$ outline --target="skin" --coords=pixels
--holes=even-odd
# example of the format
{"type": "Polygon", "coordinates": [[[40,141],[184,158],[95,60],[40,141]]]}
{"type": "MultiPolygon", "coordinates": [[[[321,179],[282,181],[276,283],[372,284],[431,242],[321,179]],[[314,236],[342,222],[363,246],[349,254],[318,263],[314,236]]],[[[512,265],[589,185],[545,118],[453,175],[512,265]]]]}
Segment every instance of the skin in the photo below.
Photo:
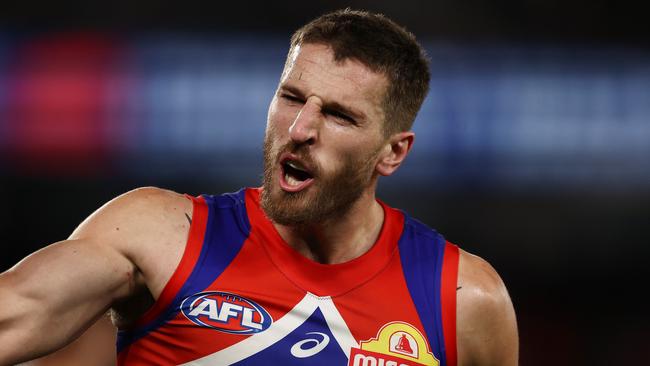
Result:
{"type": "MultiPolygon", "coordinates": [[[[82,355],[77,351],[90,341],[102,338],[113,339],[115,330],[103,315],[112,306],[115,326],[124,326],[136,319],[159,295],[181,258],[187,238],[192,212],[191,201],[176,193],[155,188],[142,188],[118,197],[101,208],[80,225],[68,239],[45,248],[28,257],[0,277],[0,365],[11,364],[41,356],[69,344],[94,323],[93,327],[75,343],[54,355],[29,363],[35,365],[71,364],[115,364],[114,354],[102,360],[98,353],[82,355]]],[[[387,137],[382,134],[383,113],[382,98],[387,86],[387,79],[353,60],[334,62],[331,50],[323,45],[306,44],[296,50],[287,66],[269,109],[267,133],[273,133],[273,148],[278,149],[289,141],[308,146],[309,152],[324,174],[332,174],[345,154],[368,154],[371,179],[358,200],[341,216],[297,227],[274,224],[281,236],[304,256],[323,263],[341,263],[355,258],[366,252],[377,239],[383,220],[383,211],[374,198],[378,176],[393,174],[404,160],[414,141],[413,132],[400,132],[387,137]]],[[[458,365],[518,365],[518,340],[515,313],[505,286],[495,270],[484,260],[461,250],[457,297],[458,365]]],[[[308,196],[318,194],[318,184],[307,187],[308,196]]],[[[280,187],[275,183],[269,188],[280,194],[280,187]]]]}
{"type": "MultiPolygon", "coordinates": [[[[368,185],[361,196],[344,215],[330,218],[299,229],[276,224],[276,228],[285,241],[307,257],[320,262],[332,264],[348,261],[366,252],[376,240],[383,222],[383,210],[375,198],[376,181],[379,174],[388,175],[395,171],[408,151],[413,137],[412,131],[394,135],[389,142],[385,142],[379,121],[383,121],[382,98],[388,83],[383,75],[372,72],[359,62],[347,61],[343,67],[332,61],[331,51],[325,45],[304,45],[294,51],[294,60],[285,71],[277,92],[270,104],[267,131],[274,131],[274,145],[283,146],[289,139],[299,145],[305,145],[325,175],[339,169],[342,155],[359,154],[360,146],[366,151],[382,150],[371,166],[376,168],[368,185]],[[341,104],[339,108],[330,107],[335,103],[341,104]]],[[[319,194],[318,186],[307,187],[306,201],[319,194]]],[[[281,188],[272,184],[271,194],[278,194],[281,188]]]]}
{"type": "MultiPolygon", "coordinates": [[[[14,364],[47,354],[70,343],[107,312],[112,306],[121,316],[115,317],[116,325],[124,325],[138,315],[133,309],[142,309],[148,293],[157,298],[179,262],[187,239],[189,224],[184,214],[192,214],[191,202],[180,194],[155,188],[141,188],[113,199],[90,216],[74,231],[68,240],[56,243],[34,253],[0,276],[0,365],[14,364]]],[[[108,364],[94,358],[89,364],[108,364]]]]}

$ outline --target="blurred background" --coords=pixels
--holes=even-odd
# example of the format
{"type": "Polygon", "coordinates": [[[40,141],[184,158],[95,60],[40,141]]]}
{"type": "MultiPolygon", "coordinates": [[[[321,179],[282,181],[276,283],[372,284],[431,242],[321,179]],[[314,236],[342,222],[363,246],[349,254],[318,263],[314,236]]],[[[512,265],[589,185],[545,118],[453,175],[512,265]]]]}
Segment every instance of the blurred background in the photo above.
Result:
{"type": "Polygon", "coordinates": [[[112,197],[139,186],[154,185],[192,194],[224,192],[261,184],[261,150],[267,107],[279,79],[291,32],[324,11],[350,6],[384,13],[414,32],[429,52],[432,69],[431,90],[415,124],[416,141],[411,155],[398,174],[380,182],[380,197],[392,205],[403,208],[467,250],[485,258],[498,270],[508,287],[518,314],[522,365],[650,365],[650,322],[643,294],[648,291],[650,240],[650,28],[644,12],[631,1],[455,1],[314,1],[234,2],[126,0],[87,2],[69,0],[45,3],[16,2],[0,5],[0,272],[7,269],[33,250],[65,238],[88,215],[112,197]]]}

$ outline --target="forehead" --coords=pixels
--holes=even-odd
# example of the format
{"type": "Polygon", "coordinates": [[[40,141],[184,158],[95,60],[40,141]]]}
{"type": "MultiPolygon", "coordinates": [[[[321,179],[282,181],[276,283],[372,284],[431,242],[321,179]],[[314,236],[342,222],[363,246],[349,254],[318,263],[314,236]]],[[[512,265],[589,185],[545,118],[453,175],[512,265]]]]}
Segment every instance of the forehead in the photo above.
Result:
{"type": "Polygon", "coordinates": [[[320,44],[303,44],[295,47],[290,55],[282,76],[281,85],[297,89],[306,97],[317,96],[325,103],[335,102],[362,112],[368,119],[383,118],[383,101],[388,85],[388,81],[384,74],[375,72],[357,60],[351,59],[335,61],[333,52],[329,46],[320,44]]]}

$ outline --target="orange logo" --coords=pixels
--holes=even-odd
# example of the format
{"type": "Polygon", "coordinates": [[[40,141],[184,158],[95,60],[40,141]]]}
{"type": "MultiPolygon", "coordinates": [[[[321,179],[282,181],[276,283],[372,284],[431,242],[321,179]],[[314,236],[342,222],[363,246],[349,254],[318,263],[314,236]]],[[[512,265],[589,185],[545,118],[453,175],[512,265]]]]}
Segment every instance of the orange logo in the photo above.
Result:
{"type": "Polygon", "coordinates": [[[425,337],[413,326],[404,322],[392,322],[384,325],[378,332],[377,337],[370,340],[361,342],[360,348],[352,348],[348,366],[418,366],[422,365],[435,366],[439,366],[439,362],[429,350],[425,337]]]}

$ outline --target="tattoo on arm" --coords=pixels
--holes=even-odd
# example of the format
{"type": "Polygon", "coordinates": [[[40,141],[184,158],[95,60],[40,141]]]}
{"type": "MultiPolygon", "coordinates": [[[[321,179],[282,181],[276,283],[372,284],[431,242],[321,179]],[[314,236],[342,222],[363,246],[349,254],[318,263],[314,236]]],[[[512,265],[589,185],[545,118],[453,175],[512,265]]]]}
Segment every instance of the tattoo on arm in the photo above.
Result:
{"type": "Polygon", "coordinates": [[[190,224],[192,223],[192,219],[190,217],[186,212],[185,215],[187,219],[190,224]]]}

